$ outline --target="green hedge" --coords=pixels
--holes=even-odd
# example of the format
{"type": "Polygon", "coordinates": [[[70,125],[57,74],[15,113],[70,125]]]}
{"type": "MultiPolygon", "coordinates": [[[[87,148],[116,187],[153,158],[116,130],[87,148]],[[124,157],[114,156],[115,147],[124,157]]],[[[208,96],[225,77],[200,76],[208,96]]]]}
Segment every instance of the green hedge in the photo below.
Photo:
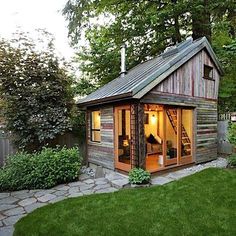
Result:
{"type": "Polygon", "coordinates": [[[233,167],[236,168],[236,154],[232,154],[228,159],[228,163],[229,167],[233,167]]]}
{"type": "Polygon", "coordinates": [[[30,154],[24,152],[16,154],[8,158],[8,160],[4,167],[0,169],[0,191],[14,190],[29,189],[34,189],[49,188],[54,186],[58,184],[69,182],[77,179],[81,165],[81,157],[78,148],[74,148],[68,149],[64,148],[60,149],[44,148],[41,152],[30,154]]]}

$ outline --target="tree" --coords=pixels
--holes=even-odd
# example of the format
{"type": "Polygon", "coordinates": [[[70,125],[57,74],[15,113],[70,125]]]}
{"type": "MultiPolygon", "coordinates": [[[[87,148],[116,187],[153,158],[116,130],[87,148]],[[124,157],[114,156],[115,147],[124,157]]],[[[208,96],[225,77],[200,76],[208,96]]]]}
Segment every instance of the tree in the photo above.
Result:
{"type": "Polygon", "coordinates": [[[236,39],[232,37],[231,33],[231,23],[226,19],[216,23],[213,29],[213,37],[212,35],[214,49],[220,60],[222,67],[223,65],[225,75],[221,78],[220,82],[219,93],[219,112],[232,112],[236,111],[236,98],[235,100],[236,89],[236,39]]]}
{"type": "Polygon", "coordinates": [[[70,120],[71,110],[73,103],[73,95],[71,89],[71,80],[65,68],[64,62],[55,55],[54,40],[50,34],[44,31],[38,31],[39,37],[37,42],[30,38],[28,34],[19,32],[12,39],[8,41],[4,39],[0,39],[0,87],[1,95],[0,99],[4,100],[4,114],[7,125],[7,129],[13,133],[14,140],[18,148],[30,151],[37,150],[48,143],[58,135],[62,134],[71,127],[70,120]],[[42,48],[38,47],[41,42],[42,48]]]}
{"type": "Polygon", "coordinates": [[[236,4],[234,0],[197,0],[193,1],[187,0],[121,0],[77,0],[73,1],[69,0],[66,5],[63,12],[68,21],[69,35],[72,41],[72,45],[77,45],[80,41],[82,33],[87,41],[86,46],[79,46],[78,58],[83,77],[82,88],[85,81],[93,88],[97,86],[101,86],[118,76],[120,71],[120,57],[119,53],[120,47],[124,42],[128,45],[127,52],[127,69],[131,68],[138,64],[159,54],[167,47],[177,43],[183,40],[190,35],[195,39],[204,36],[211,42],[216,39],[213,29],[218,22],[226,21],[230,24],[225,32],[231,38],[235,37],[236,8],[236,4]]]}

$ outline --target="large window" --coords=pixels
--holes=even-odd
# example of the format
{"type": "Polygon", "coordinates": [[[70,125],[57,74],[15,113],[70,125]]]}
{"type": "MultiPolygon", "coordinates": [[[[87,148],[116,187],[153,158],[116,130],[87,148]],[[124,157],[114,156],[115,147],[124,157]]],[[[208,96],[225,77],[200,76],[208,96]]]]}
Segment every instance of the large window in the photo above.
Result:
{"type": "Polygon", "coordinates": [[[96,142],[101,142],[101,136],[100,131],[101,123],[100,112],[99,110],[97,111],[92,111],[91,114],[91,141],[96,142]]]}

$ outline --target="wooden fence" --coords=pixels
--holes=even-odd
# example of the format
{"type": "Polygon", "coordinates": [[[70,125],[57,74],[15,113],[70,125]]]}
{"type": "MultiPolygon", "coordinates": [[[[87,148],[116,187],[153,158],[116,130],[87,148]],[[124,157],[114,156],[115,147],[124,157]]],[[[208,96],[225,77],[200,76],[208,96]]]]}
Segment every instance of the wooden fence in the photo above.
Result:
{"type": "Polygon", "coordinates": [[[14,150],[13,145],[10,139],[10,138],[9,134],[5,131],[4,130],[0,130],[0,165],[1,167],[4,163],[8,155],[10,155],[14,153],[15,152],[15,148],[14,150]]]}
{"type": "MultiPolygon", "coordinates": [[[[54,139],[52,143],[54,146],[58,145],[62,146],[66,146],[68,148],[75,147],[73,146],[78,146],[80,150],[81,155],[84,156],[85,154],[85,138],[84,140],[80,140],[77,135],[76,135],[71,132],[69,132],[65,134],[57,137],[58,138],[54,139]]],[[[17,150],[13,148],[13,145],[11,141],[10,136],[8,133],[3,130],[0,130],[0,166],[2,166],[5,162],[6,160],[8,155],[14,154],[16,151],[17,150]]]]}
{"type": "Polygon", "coordinates": [[[229,112],[227,113],[219,113],[218,116],[218,121],[229,121],[234,120],[234,117],[236,117],[236,112],[229,112]]]}
{"type": "Polygon", "coordinates": [[[228,113],[218,114],[218,153],[223,154],[231,154],[233,151],[233,145],[230,144],[227,138],[227,137],[229,122],[232,122],[230,121],[236,122],[235,118],[236,116],[236,112],[230,112],[232,113],[228,113]]]}

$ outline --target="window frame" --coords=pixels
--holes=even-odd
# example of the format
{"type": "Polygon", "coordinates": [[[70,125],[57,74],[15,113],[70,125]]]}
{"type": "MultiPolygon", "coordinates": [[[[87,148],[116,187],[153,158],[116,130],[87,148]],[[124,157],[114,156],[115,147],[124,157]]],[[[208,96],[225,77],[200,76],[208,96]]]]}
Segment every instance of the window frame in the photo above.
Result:
{"type": "Polygon", "coordinates": [[[93,142],[97,143],[101,143],[101,119],[100,122],[100,129],[94,129],[93,126],[93,112],[99,112],[101,118],[101,110],[99,109],[95,110],[92,110],[90,113],[90,141],[93,142]],[[99,141],[95,140],[93,140],[93,132],[97,132],[99,131],[100,133],[100,139],[99,141]]]}
{"type": "Polygon", "coordinates": [[[213,75],[213,70],[214,68],[213,67],[206,64],[204,64],[203,69],[203,78],[208,80],[215,81],[214,77],[213,79],[214,76],[213,75]],[[207,76],[205,76],[205,68],[210,69],[209,74],[212,73],[212,77],[211,77],[207,76]]]}

